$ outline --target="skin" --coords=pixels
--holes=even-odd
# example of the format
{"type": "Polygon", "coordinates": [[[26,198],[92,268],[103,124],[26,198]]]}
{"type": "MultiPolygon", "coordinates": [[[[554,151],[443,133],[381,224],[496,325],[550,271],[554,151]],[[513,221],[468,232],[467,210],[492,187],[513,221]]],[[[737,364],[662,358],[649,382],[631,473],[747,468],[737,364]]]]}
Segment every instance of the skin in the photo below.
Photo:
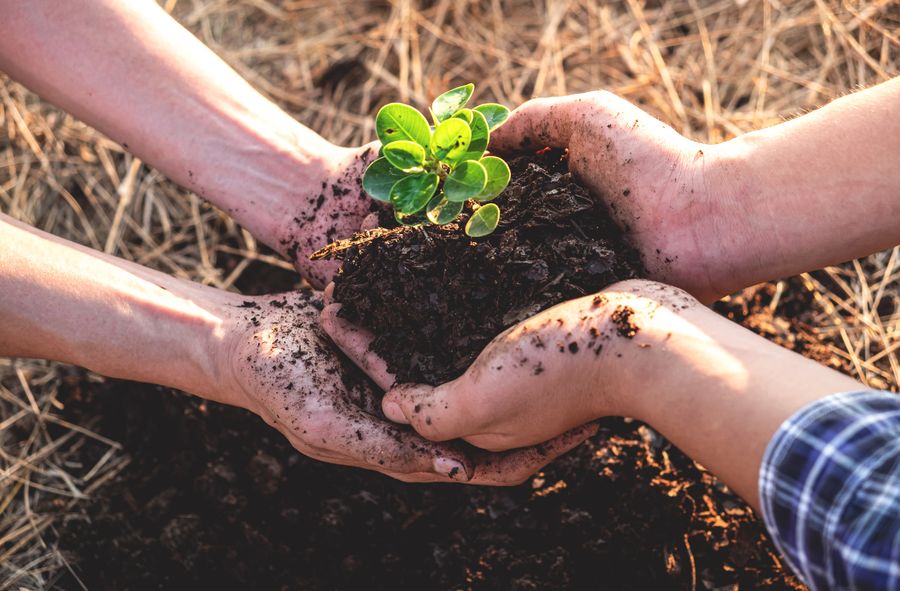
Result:
{"type": "MultiPolygon", "coordinates": [[[[440,442],[460,438],[487,450],[506,450],[529,445],[604,416],[634,416],[656,428],[674,444],[718,476],[758,509],[757,476],[765,447],[783,420],[810,401],[837,392],[864,388],[859,382],[771,343],[716,314],[683,291],[660,283],[637,280],[615,284],[600,294],[563,303],[521,323],[496,337],[461,378],[437,387],[409,384],[394,386],[382,403],[387,418],[412,426],[427,439],[440,442]]],[[[352,353],[353,344],[339,343],[352,353]]]]}
{"type": "Polygon", "coordinates": [[[514,111],[507,123],[491,135],[491,149],[499,152],[548,146],[569,149],[570,168],[593,193],[605,201],[620,225],[627,229],[642,255],[651,278],[680,287],[706,303],[759,282],[843,262],[896,245],[900,179],[900,118],[896,117],[896,105],[900,104],[900,77],[848,96],[796,119],[716,145],[696,143],[618,96],[602,91],[564,97],[531,100],[514,111]]]}
{"type": "Polygon", "coordinates": [[[294,262],[299,272],[315,286],[324,287],[338,267],[334,261],[310,261],[308,255],[336,239],[349,237],[373,209],[373,202],[361,192],[359,180],[367,164],[376,157],[375,145],[347,148],[334,145],[307,128],[251,87],[243,78],[151,0],[73,0],[65,2],[0,0],[0,69],[41,96],[107,135],[173,180],[230,214],[259,240],[294,262]]]}
{"type": "MultiPolygon", "coordinates": [[[[900,101],[900,79],[895,79],[780,125],[713,146],[694,143],[620,98],[604,92],[527,102],[492,138],[492,149],[537,148],[547,145],[569,148],[570,167],[631,233],[652,278],[671,282],[682,289],[650,281],[623,282],[595,295],[563,303],[513,327],[493,340],[463,376],[442,386],[396,385],[382,399],[385,415],[436,442],[459,438],[490,451],[529,445],[606,415],[630,416],[649,423],[758,509],[757,477],[764,450],[779,425],[802,406],[830,394],[864,388],[861,383],[777,346],[708,310],[702,303],[757,282],[845,260],[900,243],[900,121],[894,112],[900,101]]],[[[384,364],[367,349],[371,335],[339,318],[340,304],[330,303],[322,312],[323,327],[349,356],[368,372],[383,371],[384,364]]]]}
{"type": "MultiPolygon", "coordinates": [[[[254,411],[286,435],[301,452],[325,461],[369,468],[406,480],[463,480],[491,484],[514,484],[578,442],[564,438],[545,447],[502,455],[466,454],[454,446],[434,445],[384,420],[368,385],[346,385],[341,378],[341,361],[314,321],[320,310],[316,298],[298,295],[244,298],[184,282],[50,237],[0,215],[0,286],[0,355],[37,357],[72,362],[110,376],[158,383],[254,411]],[[286,357],[299,349],[307,352],[299,358],[286,357]],[[259,310],[241,307],[247,302],[258,304],[259,310]]],[[[42,96],[93,126],[172,179],[230,214],[257,238],[293,262],[313,286],[325,286],[339,266],[335,261],[310,262],[308,254],[359,229],[376,206],[360,190],[361,173],[376,154],[375,145],[347,148],[331,144],[289,116],[262,95],[151,0],[0,1],[0,69],[42,96]]]]}
{"type": "Polygon", "coordinates": [[[594,432],[586,427],[539,447],[500,454],[472,453],[456,444],[437,444],[384,419],[375,388],[349,371],[319,327],[318,316],[322,306],[315,292],[300,292],[271,296],[247,297],[181,280],[46,234],[0,214],[0,285],[4,286],[0,306],[0,356],[47,358],[79,365],[107,376],[166,385],[207,399],[251,410],[285,435],[300,452],[322,461],[371,469],[401,480],[413,482],[466,482],[495,485],[516,484],[594,432]]]}

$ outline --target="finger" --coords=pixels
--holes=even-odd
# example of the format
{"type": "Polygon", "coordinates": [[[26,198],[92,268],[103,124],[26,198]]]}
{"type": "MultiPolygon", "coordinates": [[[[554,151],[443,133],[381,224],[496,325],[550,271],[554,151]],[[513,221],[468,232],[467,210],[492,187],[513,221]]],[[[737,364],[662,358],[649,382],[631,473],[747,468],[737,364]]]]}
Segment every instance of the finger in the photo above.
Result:
{"type": "Polygon", "coordinates": [[[334,303],[333,296],[335,286],[334,282],[330,282],[325,288],[322,293],[322,299],[325,306],[334,303]]]}
{"type": "Polygon", "coordinates": [[[578,446],[597,432],[598,424],[594,422],[573,429],[543,444],[503,453],[491,453],[476,457],[476,467],[474,476],[470,482],[472,484],[499,486],[508,486],[520,484],[536,472],[557,458],[578,446]]]}
{"type": "Polygon", "coordinates": [[[444,441],[463,437],[478,430],[479,425],[475,417],[466,412],[466,405],[463,398],[464,392],[458,387],[459,379],[437,387],[419,384],[405,384],[396,386],[389,391],[382,400],[382,409],[386,417],[398,423],[409,424],[422,436],[433,441],[444,441]]]}
{"type": "Polygon", "coordinates": [[[328,428],[332,435],[325,437],[329,453],[343,456],[347,461],[356,462],[365,467],[383,472],[403,474],[428,473],[441,476],[450,481],[469,481],[475,471],[474,464],[458,444],[445,444],[430,442],[408,429],[380,420],[355,408],[343,410],[328,428]]]}
{"type": "Polygon", "coordinates": [[[567,146],[579,119],[585,111],[584,106],[590,102],[594,92],[563,97],[532,99],[514,110],[507,121],[491,134],[491,149],[503,152],[509,152],[547,147],[562,148],[567,146]]]}
{"type": "Polygon", "coordinates": [[[369,332],[338,316],[341,304],[329,304],[322,311],[320,317],[321,326],[343,352],[375,382],[381,389],[386,390],[391,387],[395,380],[393,375],[388,370],[385,361],[379,356],[370,350],[370,344],[374,337],[369,332]]]}

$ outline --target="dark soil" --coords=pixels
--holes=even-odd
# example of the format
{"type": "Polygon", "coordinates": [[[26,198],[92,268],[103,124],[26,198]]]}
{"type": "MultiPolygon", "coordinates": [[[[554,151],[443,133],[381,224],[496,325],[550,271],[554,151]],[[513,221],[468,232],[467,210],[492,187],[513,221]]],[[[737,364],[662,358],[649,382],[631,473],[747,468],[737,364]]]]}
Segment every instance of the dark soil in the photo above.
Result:
{"type": "MultiPolygon", "coordinates": [[[[70,420],[81,422],[100,416],[96,431],[123,443],[133,463],[61,523],[58,546],[74,561],[73,570],[89,589],[285,589],[315,591],[352,589],[513,591],[607,589],[619,591],[716,589],[776,590],[804,588],[785,571],[759,519],[715,479],[647,427],[624,419],[605,419],[599,434],[519,487],[501,489],[450,485],[407,485],[373,473],[315,462],[297,453],[279,434],[248,412],[204,402],[156,387],[112,380],[100,385],[83,377],[65,379],[59,397],[70,420]]],[[[508,226],[474,247],[435,230],[394,232],[382,246],[424,264],[429,256],[462,257],[474,266],[494,261],[480,274],[468,266],[453,289],[442,288],[426,309],[416,303],[408,313],[434,325],[423,329],[463,350],[445,358],[434,348],[412,365],[394,367],[405,377],[420,376],[433,381],[454,375],[501,327],[556,301],[589,293],[612,281],[640,273],[634,254],[620,255],[625,244],[602,213],[555,163],[525,172],[548,192],[560,188],[558,205],[538,216],[517,212],[513,196],[502,205],[508,226]],[[461,331],[445,336],[438,331],[443,311],[462,300],[480,302],[469,311],[483,320],[459,319],[478,331],[466,342],[461,331]],[[563,236],[569,246],[560,250],[539,236],[563,236]],[[605,242],[583,238],[604,227],[610,232],[605,242]],[[510,254],[522,264],[498,264],[496,253],[510,254]],[[427,235],[430,240],[416,250],[412,236],[427,235]],[[522,248],[508,246],[517,235],[522,248]],[[438,361],[450,364],[451,370],[437,368],[438,361]]],[[[786,332],[767,333],[773,319],[765,293],[743,295],[722,305],[721,311],[781,341],[786,332]]],[[[274,277],[243,276],[241,288],[256,294],[293,281],[290,272],[274,277]]],[[[394,288],[396,268],[381,267],[383,284],[368,286],[367,293],[394,288]]],[[[778,305],[799,316],[808,314],[810,303],[786,297],[778,305]]],[[[625,338],[639,331],[623,308],[616,323],[625,338]]],[[[80,590],[80,582],[65,572],[58,587],[80,590]]],[[[84,465],[91,465],[103,450],[84,446],[84,465]]],[[[808,354],[816,352],[798,339],[784,344],[808,354]]],[[[408,296],[420,303],[427,284],[408,296]]]]}
{"type": "Polygon", "coordinates": [[[341,315],[371,330],[376,337],[371,348],[383,358],[399,381],[437,384],[459,376],[490,340],[505,329],[555,304],[592,293],[618,281],[641,276],[643,271],[638,252],[630,246],[601,203],[573,179],[562,152],[546,151],[537,156],[521,156],[510,160],[513,182],[495,201],[502,209],[500,227],[488,237],[472,240],[461,231],[467,216],[457,224],[371,232],[357,243],[336,253],[344,259],[342,269],[335,281],[334,299],[343,304],[341,315]]]}
{"type": "MultiPolygon", "coordinates": [[[[134,461],[61,524],[59,546],[74,562],[74,570],[90,590],[182,589],[401,590],[450,590],[507,591],[607,589],[621,591],[716,589],[767,590],[802,589],[784,570],[757,517],[710,476],[645,426],[618,419],[606,420],[598,436],[559,460],[523,486],[497,489],[451,485],[408,485],[372,473],[320,463],[299,455],[278,433],[247,412],[201,401],[152,386],[115,381],[100,385],[83,380],[60,393],[70,419],[102,415],[97,431],[122,442],[134,461]]],[[[58,585],[65,589],[81,589],[67,573],[58,585]]],[[[86,447],[85,465],[97,460],[86,447]]]]}

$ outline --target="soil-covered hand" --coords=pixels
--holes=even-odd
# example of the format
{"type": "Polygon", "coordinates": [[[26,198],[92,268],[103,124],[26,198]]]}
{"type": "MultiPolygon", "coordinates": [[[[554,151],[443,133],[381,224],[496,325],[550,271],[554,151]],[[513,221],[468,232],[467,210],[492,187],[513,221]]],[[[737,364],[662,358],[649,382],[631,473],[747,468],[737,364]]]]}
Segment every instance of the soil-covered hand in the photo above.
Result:
{"type": "Polygon", "coordinates": [[[277,240],[273,241],[260,237],[264,242],[277,243],[277,250],[293,262],[299,273],[315,287],[321,288],[328,284],[340,266],[340,262],[331,260],[310,260],[311,254],[334,241],[349,237],[362,228],[367,217],[378,209],[378,203],[367,196],[361,186],[362,178],[368,164],[377,158],[379,143],[374,142],[358,148],[337,148],[320,176],[310,180],[307,187],[297,191],[296,196],[288,203],[280,204],[282,220],[276,225],[277,240]]]}
{"type": "MultiPolygon", "coordinates": [[[[661,309],[678,312],[698,304],[696,300],[677,288],[641,279],[617,283],[601,294],[584,297],[555,306],[507,330],[492,341],[462,377],[438,387],[410,384],[394,386],[381,402],[387,418],[410,425],[429,440],[444,441],[460,438],[480,448],[497,451],[538,444],[603,416],[629,414],[628,393],[633,374],[651,369],[639,366],[634,356],[650,345],[650,331],[641,331],[661,309]]],[[[365,348],[365,339],[334,314],[336,305],[329,305],[323,313],[324,326],[340,346],[369,371],[381,372],[382,362],[365,348]]]]}
{"type": "MultiPolygon", "coordinates": [[[[519,484],[548,463],[579,445],[596,432],[596,424],[573,423],[568,430],[558,430],[545,438],[528,442],[531,447],[521,446],[508,446],[503,449],[522,448],[502,453],[487,453],[470,450],[469,456],[474,464],[474,475],[471,484],[519,484]]],[[[330,302],[321,312],[321,325],[338,346],[381,387],[387,390],[395,383],[394,376],[387,371],[384,360],[368,349],[373,335],[339,317],[340,304],[330,302]]],[[[431,403],[425,401],[425,406],[410,405],[410,413],[420,419],[412,423],[415,429],[423,428],[422,433],[427,438],[431,432],[431,428],[440,424],[432,422],[431,403]]],[[[393,412],[387,418],[405,423],[409,422],[391,406],[382,404],[383,409],[393,412]]],[[[434,410],[444,413],[456,412],[460,407],[455,404],[434,410]]],[[[332,285],[325,293],[328,302],[332,285]]],[[[447,440],[456,438],[452,436],[441,438],[447,440]]]]}
{"type": "Polygon", "coordinates": [[[294,447],[306,455],[326,462],[372,469],[401,480],[412,482],[465,482],[500,485],[519,483],[547,461],[552,449],[526,451],[500,455],[484,455],[456,444],[438,444],[427,441],[411,430],[386,420],[380,409],[380,396],[365,377],[336,351],[321,330],[318,319],[321,305],[317,295],[306,291],[284,295],[250,298],[230,313],[225,378],[233,392],[225,397],[253,411],[287,437],[294,447]]]}
{"type": "Polygon", "coordinates": [[[703,301],[711,301],[723,295],[717,271],[719,261],[714,260],[720,234],[732,238],[741,228],[718,218],[728,185],[716,146],[701,144],[687,139],[668,126],[620,97],[604,90],[565,97],[535,99],[527,102],[513,112],[509,120],[491,136],[491,149],[504,152],[552,147],[569,149],[569,167],[591,191],[605,201],[615,219],[628,233],[641,252],[650,277],[685,289],[703,301]]]}

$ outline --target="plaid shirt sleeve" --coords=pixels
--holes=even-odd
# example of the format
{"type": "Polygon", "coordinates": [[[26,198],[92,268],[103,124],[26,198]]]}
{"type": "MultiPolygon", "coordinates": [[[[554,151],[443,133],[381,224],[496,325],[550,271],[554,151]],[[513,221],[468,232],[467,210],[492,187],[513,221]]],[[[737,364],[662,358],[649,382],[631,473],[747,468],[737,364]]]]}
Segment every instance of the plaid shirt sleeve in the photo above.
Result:
{"type": "Polygon", "coordinates": [[[813,591],[863,590],[900,591],[900,396],[887,392],[866,391],[837,394],[817,401],[800,410],[782,425],[768,446],[762,462],[759,482],[762,513],[767,527],[779,549],[795,571],[813,591]]]}

